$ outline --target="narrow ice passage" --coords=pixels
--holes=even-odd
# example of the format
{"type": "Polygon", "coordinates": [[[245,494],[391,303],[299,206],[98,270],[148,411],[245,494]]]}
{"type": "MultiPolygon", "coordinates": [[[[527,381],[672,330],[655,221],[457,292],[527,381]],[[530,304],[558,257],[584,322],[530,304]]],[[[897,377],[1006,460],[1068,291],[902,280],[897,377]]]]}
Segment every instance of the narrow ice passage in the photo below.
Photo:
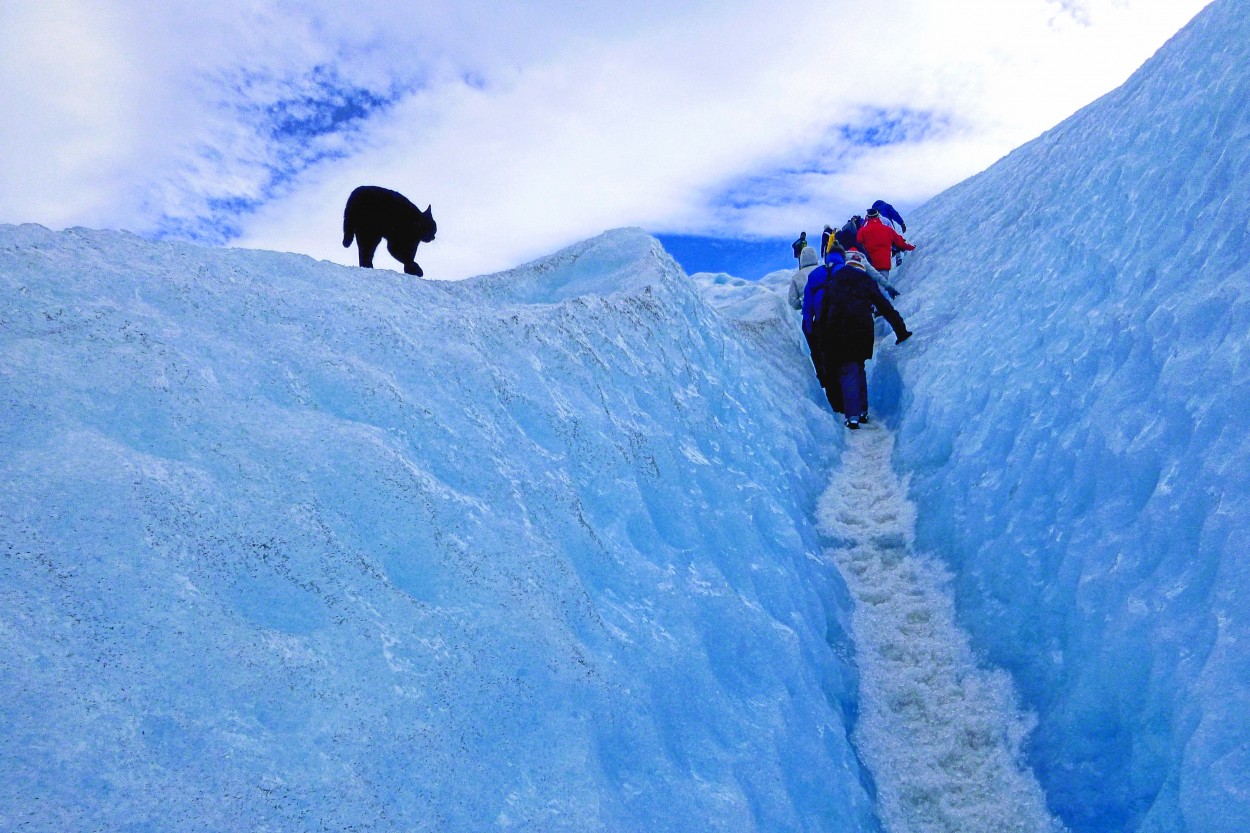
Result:
{"type": "Polygon", "coordinates": [[[818,525],[831,544],[828,554],[838,566],[854,597],[853,632],[859,666],[861,711],[854,736],[861,756],[876,779],[880,817],[887,833],[1035,833],[1061,831],[1065,828],[1047,810],[1042,790],[1022,759],[1021,746],[1033,722],[1017,708],[1008,673],[979,668],[966,636],[956,624],[946,571],[938,562],[914,552],[915,508],[891,465],[893,434],[872,424],[848,436],[843,459],[818,507],[818,525]]]}

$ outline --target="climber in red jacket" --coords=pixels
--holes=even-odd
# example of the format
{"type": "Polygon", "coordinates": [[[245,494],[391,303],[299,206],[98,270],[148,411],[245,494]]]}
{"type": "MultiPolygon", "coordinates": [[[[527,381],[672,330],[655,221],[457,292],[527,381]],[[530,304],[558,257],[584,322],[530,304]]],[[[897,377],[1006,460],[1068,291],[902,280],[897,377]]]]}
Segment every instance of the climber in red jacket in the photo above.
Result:
{"type": "Polygon", "coordinates": [[[892,264],[892,257],[895,247],[903,251],[910,251],[916,248],[909,243],[893,228],[883,223],[877,210],[871,208],[867,213],[867,219],[857,234],[857,241],[868,257],[873,267],[888,277],[892,264]]]}

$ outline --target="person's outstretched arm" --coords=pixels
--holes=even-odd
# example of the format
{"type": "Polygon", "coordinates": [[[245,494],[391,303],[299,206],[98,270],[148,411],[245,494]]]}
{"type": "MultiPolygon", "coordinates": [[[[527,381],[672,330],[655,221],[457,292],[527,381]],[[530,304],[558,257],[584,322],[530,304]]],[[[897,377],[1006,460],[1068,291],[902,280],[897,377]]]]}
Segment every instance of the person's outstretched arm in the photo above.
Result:
{"type": "Polygon", "coordinates": [[[892,205],[883,202],[878,207],[879,212],[888,219],[898,224],[905,233],[906,225],[901,215],[892,205]]]}
{"type": "Polygon", "coordinates": [[[871,292],[871,302],[884,319],[890,324],[896,335],[896,343],[901,343],[912,335],[901,316],[875,284],[870,284],[871,292]]]}
{"type": "Polygon", "coordinates": [[[901,294],[884,275],[869,263],[865,262],[865,270],[881,289],[892,298],[901,294]]]}

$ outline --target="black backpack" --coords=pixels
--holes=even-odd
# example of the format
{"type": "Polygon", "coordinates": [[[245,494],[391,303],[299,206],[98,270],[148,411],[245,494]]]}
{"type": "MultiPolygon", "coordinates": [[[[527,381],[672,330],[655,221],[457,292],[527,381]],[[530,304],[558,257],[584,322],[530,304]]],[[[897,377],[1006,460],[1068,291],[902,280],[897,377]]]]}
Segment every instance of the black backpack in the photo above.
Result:
{"type": "Polygon", "coordinates": [[[870,280],[865,273],[850,266],[845,266],[833,272],[826,282],[818,316],[815,320],[826,340],[831,343],[852,343],[858,335],[862,338],[862,330],[872,328],[873,304],[862,283],[870,280]]]}

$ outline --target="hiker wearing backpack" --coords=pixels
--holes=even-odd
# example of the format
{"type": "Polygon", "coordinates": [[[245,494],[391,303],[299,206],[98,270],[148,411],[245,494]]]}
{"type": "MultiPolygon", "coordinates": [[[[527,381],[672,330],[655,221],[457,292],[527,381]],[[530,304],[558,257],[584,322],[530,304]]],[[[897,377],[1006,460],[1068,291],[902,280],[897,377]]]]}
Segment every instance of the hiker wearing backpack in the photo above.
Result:
{"type": "Polygon", "coordinates": [[[822,233],[821,244],[818,254],[822,262],[831,250],[831,246],[835,239],[835,233],[833,228],[829,225],[825,225],[822,233]]]}
{"type": "Polygon", "coordinates": [[[809,275],[820,263],[816,250],[809,245],[805,245],[799,256],[799,267],[791,279],[788,298],[791,307],[796,310],[802,310],[803,306],[804,293],[809,275]]]}
{"type": "Polygon", "coordinates": [[[822,305],[825,288],[830,278],[844,263],[842,248],[835,243],[824,264],[809,270],[803,292],[802,305],[802,328],[809,347],[809,351],[819,384],[829,393],[822,349],[815,333],[815,318],[822,305]]]}
{"type": "Polygon", "coordinates": [[[882,200],[875,200],[870,209],[876,211],[883,221],[888,223],[898,231],[905,234],[907,229],[906,224],[897,210],[890,204],[882,200]]]}
{"type": "MultiPolygon", "coordinates": [[[[857,251],[863,252],[863,248],[856,238],[860,224],[860,219],[857,214],[849,220],[835,234],[837,242],[844,248],[846,252],[857,251]]],[[[866,270],[869,275],[892,300],[901,293],[886,277],[869,263],[865,263],[866,270]]]]}
{"type": "Polygon", "coordinates": [[[861,252],[848,252],[844,265],[832,272],[823,285],[818,307],[813,314],[812,334],[809,341],[819,347],[826,394],[835,411],[846,415],[846,428],[857,429],[867,420],[867,383],[864,362],[872,357],[875,338],[873,312],[878,312],[893,327],[898,345],[911,336],[902,318],[869,277],[864,268],[866,258],[861,252]]]}
{"type": "Polygon", "coordinates": [[[792,245],[793,252],[796,259],[800,259],[802,250],[809,245],[806,237],[806,233],[804,230],[792,245]]]}
{"type": "MultiPolygon", "coordinates": [[[[901,234],[906,234],[907,226],[900,213],[890,204],[882,200],[876,200],[871,208],[877,211],[882,220],[882,222],[901,234]]],[[[892,250],[893,266],[901,266],[903,250],[895,246],[892,250]]]]}
{"type": "Polygon", "coordinates": [[[859,229],[862,224],[862,219],[857,214],[846,222],[835,234],[838,241],[844,248],[848,250],[857,245],[857,236],[859,229]]]}
{"type": "Polygon", "coordinates": [[[887,280],[893,263],[893,250],[897,248],[903,251],[912,251],[916,247],[909,243],[892,227],[883,223],[877,209],[869,209],[866,221],[857,234],[857,242],[873,267],[880,271],[887,280]]]}

